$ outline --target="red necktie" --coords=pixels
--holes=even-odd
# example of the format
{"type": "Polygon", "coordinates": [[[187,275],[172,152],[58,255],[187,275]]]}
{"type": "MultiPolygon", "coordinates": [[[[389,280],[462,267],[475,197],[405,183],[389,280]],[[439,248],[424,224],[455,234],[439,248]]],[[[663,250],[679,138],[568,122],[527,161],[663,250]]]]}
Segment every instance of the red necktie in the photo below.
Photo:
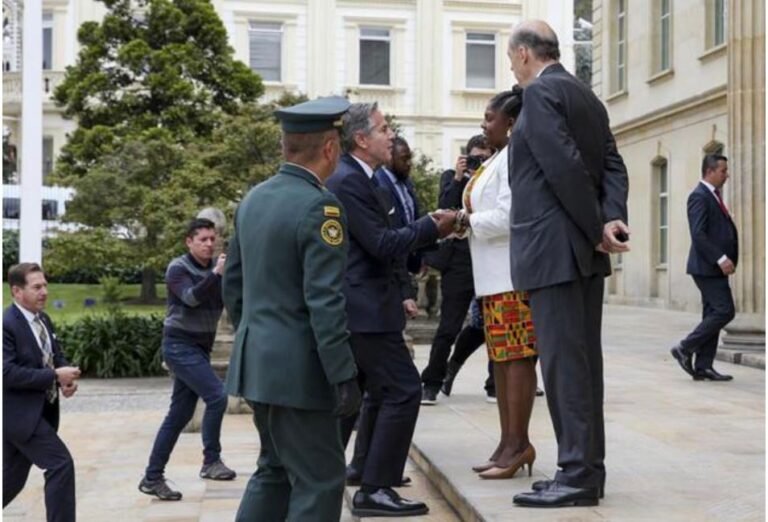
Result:
{"type": "Polygon", "coordinates": [[[727,208],[721,196],[719,188],[715,188],[714,193],[718,201],[720,207],[726,216],[730,216],[727,208]]]}

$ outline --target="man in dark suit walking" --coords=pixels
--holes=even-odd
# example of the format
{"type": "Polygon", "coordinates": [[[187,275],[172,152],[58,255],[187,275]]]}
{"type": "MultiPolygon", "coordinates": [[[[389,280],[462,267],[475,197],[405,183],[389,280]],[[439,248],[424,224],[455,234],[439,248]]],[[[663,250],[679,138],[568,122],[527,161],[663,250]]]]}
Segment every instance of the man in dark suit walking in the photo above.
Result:
{"type": "MultiPolygon", "coordinates": [[[[415,220],[407,226],[395,229],[391,226],[395,209],[388,190],[380,186],[373,173],[376,169],[390,160],[393,134],[376,104],[353,104],[344,117],[342,144],[345,151],[334,174],[326,185],[341,201],[348,215],[350,247],[344,283],[351,345],[358,368],[360,381],[367,394],[365,408],[371,413],[373,429],[362,473],[361,489],[354,495],[352,512],[357,516],[399,516],[424,514],[429,510],[424,503],[403,499],[391,488],[400,484],[418,413],[421,389],[418,373],[401,335],[405,324],[404,298],[398,274],[403,257],[409,252],[432,243],[452,230],[456,213],[440,212],[415,220]]],[[[343,443],[347,443],[353,422],[347,420],[342,427],[343,443]]]]}
{"type": "Polygon", "coordinates": [[[75,520],[75,474],[73,460],[66,446],[57,434],[59,422],[59,389],[64,397],[71,397],[77,390],[76,380],[80,375],[80,370],[69,365],[57,341],[53,324],[43,311],[48,295],[46,278],[37,263],[20,263],[9,268],[8,280],[14,302],[5,310],[3,318],[3,507],[7,506],[23,489],[32,464],[45,470],[45,503],[48,522],[67,522],[75,520]]]}
{"type": "Polygon", "coordinates": [[[515,290],[528,290],[549,409],[558,443],[558,467],[554,480],[534,483],[532,492],[517,495],[514,500],[519,506],[544,507],[575,505],[597,505],[605,480],[601,326],[604,279],[610,272],[609,252],[626,252],[628,176],[611,132],[605,108],[589,88],[560,65],[557,35],[542,21],[526,21],[514,28],[508,50],[512,70],[521,86],[525,87],[522,111],[510,138],[509,171],[512,199],[510,216],[511,274],[515,290]]]}
{"type": "Polygon", "coordinates": [[[702,296],[703,308],[703,318],[697,327],[683,340],[671,349],[671,353],[686,373],[696,380],[729,381],[733,376],[720,374],[712,366],[717,350],[720,331],[735,317],[735,308],[727,276],[734,274],[738,259],[738,237],[736,228],[722,198],[721,190],[728,177],[727,157],[710,153],[704,157],[702,164],[702,179],[688,197],[687,210],[692,243],[687,264],[687,273],[691,275],[702,296]]]}

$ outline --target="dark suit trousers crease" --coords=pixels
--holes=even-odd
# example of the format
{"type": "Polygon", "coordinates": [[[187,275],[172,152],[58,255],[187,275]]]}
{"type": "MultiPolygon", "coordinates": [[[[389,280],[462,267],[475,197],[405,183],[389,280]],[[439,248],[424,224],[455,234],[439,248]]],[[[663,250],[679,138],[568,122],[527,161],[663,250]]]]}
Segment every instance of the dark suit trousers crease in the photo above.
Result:
{"type": "MultiPolygon", "coordinates": [[[[49,422],[44,414],[30,438],[23,442],[12,442],[4,439],[3,446],[3,507],[7,506],[22,490],[26,482],[32,464],[44,470],[45,486],[45,503],[48,522],[74,522],[76,517],[75,498],[75,473],[73,460],[67,448],[49,422]]],[[[54,408],[47,404],[44,409],[54,408]]]]}
{"type": "Polygon", "coordinates": [[[594,276],[530,291],[530,301],[547,401],[558,445],[558,471],[554,480],[573,487],[597,487],[604,478],[605,443],[603,409],[603,366],[601,342],[601,327],[604,280],[603,276],[594,276]]]}
{"type": "Polygon", "coordinates": [[[256,471],[251,477],[246,487],[236,518],[237,522],[263,521],[268,522],[337,522],[341,516],[344,482],[344,455],[340,442],[338,420],[330,412],[298,409],[252,402],[248,401],[254,411],[254,422],[259,433],[261,446],[256,471]]]}
{"type": "MultiPolygon", "coordinates": [[[[367,485],[386,487],[398,486],[402,477],[420,406],[421,386],[418,372],[413,362],[400,332],[370,334],[352,333],[350,342],[358,369],[358,378],[366,394],[358,434],[367,438],[367,448],[355,448],[358,455],[352,466],[363,473],[362,482],[367,485]]],[[[345,446],[356,419],[349,418],[342,421],[342,435],[345,446]]]]}
{"type": "Polygon", "coordinates": [[[703,305],[702,321],[696,327],[681,343],[684,349],[696,355],[695,370],[703,370],[711,368],[716,355],[720,332],[733,318],[735,314],[735,308],[731,291],[727,277],[713,277],[693,276],[694,282],[701,292],[703,305]]]}
{"type": "Polygon", "coordinates": [[[441,386],[447,370],[447,363],[451,352],[451,348],[462,328],[474,295],[473,285],[464,284],[448,270],[444,274],[441,281],[442,299],[440,321],[432,345],[428,364],[422,372],[421,379],[425,386],[437,389],[441,386]]]}

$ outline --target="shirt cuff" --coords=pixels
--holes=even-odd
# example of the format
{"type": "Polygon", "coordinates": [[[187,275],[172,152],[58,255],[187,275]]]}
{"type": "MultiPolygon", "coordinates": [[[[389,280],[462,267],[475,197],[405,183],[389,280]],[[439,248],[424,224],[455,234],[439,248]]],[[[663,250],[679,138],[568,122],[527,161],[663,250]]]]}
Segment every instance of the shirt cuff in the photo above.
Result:
{"type": "Polygon", "coordinates": [[[727,259],[728,261],[728,259],[727,255],[724,255],[720,257],[717,262],[719,264],[717,265],[722,265],[727,259]]]}

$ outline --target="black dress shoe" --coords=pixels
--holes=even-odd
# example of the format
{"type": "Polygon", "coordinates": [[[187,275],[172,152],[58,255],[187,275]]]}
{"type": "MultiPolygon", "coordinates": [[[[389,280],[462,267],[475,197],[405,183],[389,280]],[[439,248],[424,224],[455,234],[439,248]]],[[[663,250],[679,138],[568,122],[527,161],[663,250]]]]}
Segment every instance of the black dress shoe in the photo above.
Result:
{"type": "MultiPolygon", "coordinates": [[[[532,485],[532,491],[541,491],[549,488],[549,487],[556,482],[553,480],[541,480],[537,481],[534,481],[532,485]]],[[[604,482],[598,489],[598,496],[600,499],[604,498],[604,482]]]]}
{"type": "MultiPolygon", "coordinates": [[[[346,473],[346,486],[360,486],[362,482],[362,475],[352,468],[348,466],[346,473]]],[[[407,486],[411,484],[412,480],[409,476],[403,476],[399,485],[401,487],[407,486]]]]}
{"type": "Polygon", "coordinates": [[[446,396],[450,396],[452,391],[452,387],[455,379],[462,365],[455,364],[457,363],[450,361],[448,363],[446,374],[440,391],[446,396]]]}
{"type": "Polygon", "coordinates": [[[439,390],[435,388],[424,386],[422,393],[421,404],[424,405],[435,405],[437,402],[437,395],[439,390]]]}
{"type": "Polygon", "coordinates": [[[721,374],[713,369],[709,368],[704,370],[697,370],[694,379],[697,380],[725,381],[729,381],[733,379],[732,375],[727,375],[721,374]]]}
{"type": "Polygon", "coordinates": [[[401,497],[393,490],[389,488],[381,488],[369,494],[358,489],[353,498],[353,505],[351,511],[354,516],[361,517],[398,517],[423,515],[429,512],[429,508],[423,502],[408,500],[401,497]]]}
{"type": "Polygon", "coordinates": [[[671,355],[676,359],[682,369],[691,376],[695,378],[696,376],[696,372],[693,367],[692,354],[686,351],[682,346],[678,344],[670,350],[671,355]]]}
{"type": "Polygon", "coordinates": [[[514,496],[513,501],[517,505],[525,507],[545,507],[549,508],[556,507],[581,506],[597,506],[599,502],[598,488],[576,488],[567,486],[553,481],[546,489],[519,494],[514,496]]]}

